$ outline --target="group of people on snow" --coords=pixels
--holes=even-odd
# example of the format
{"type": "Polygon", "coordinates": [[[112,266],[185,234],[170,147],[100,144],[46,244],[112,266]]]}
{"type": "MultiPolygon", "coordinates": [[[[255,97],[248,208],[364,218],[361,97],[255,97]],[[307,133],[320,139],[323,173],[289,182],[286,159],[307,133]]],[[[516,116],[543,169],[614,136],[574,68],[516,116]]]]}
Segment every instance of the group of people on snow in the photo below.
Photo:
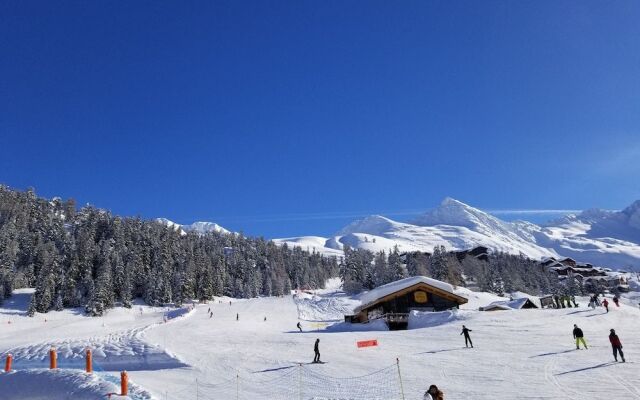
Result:
{"type": "MultiPolygon", "coordinates": [[[[624,356],[622,349],[623,348],[620,339],[616,333],[614,329],[610,329],[609,340],[612,347],[613,355],[616,362],[618,361],[618,355],[619,355],[623,363],[626,362],[624,356]]],[[[580,342],[586,350],[588,348],[584,336],[583,330],[576,325],[578,324],[574,324],[573,335],[576,342],[576,349],[579,350],[580,348],[580,342]]]]}

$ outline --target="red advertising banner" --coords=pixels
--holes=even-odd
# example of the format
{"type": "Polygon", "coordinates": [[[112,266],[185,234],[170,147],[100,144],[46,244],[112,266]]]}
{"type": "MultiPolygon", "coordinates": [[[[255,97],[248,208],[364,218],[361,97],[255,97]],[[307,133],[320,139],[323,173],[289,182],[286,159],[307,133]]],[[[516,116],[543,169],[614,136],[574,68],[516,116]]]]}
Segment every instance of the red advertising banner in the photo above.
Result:
{"type": "Polygon", "coordinates": [[[358,348],[371,347],[378,346],[378,341],[376,340],[367,340],[363,341],[357,341],[357,346],[358,348]]]}

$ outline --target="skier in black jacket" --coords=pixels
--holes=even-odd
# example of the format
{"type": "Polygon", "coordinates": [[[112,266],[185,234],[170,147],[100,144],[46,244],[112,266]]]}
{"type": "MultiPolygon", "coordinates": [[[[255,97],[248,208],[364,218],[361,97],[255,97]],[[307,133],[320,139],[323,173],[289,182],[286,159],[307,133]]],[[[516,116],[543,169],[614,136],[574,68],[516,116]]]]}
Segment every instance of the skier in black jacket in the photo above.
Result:
{"type": "Polygon", "coordinates": [[[576,349],[580,349],[579,344],[582,343],[585,349],[588,349],[587,345],[585,341],[583,331],[575,324],[574,323],[573,336],[576,341],[576,349]]]}
{"type": "Polygon", "coordinates": [[[319,344],[320,340],[318,339],[316,339],[314,347],[314,354],[315,354],[314,358],[313,363],[320,363],[320,359],[319,344]]]}
{"type": "Polygon", "coordinates": [[[465,341],[465,346],[468,347],[469,347],[470,344],[472,349],[473,347],[473,345],[470,337],[469,334],[472,330],[468,329],[464,324],[462,327],[462,331],[460,335],[464,335],[465,341]]]}
{"type": "Polygon", "coordinates": [[[300,322],[298,322],[297,325],[297,327],[302,334],[302,328],[300,322]]]}

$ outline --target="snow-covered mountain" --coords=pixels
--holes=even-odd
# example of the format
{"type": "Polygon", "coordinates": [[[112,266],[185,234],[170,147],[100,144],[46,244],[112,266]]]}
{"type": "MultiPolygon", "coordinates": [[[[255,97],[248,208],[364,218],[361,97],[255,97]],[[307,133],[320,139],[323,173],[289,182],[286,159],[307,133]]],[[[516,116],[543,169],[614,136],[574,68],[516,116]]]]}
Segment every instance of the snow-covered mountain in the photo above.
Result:
{"type": "Polygon", "coordinates": [[[189,225],[182,225],[174,222],[165,218],[157,218],[156,221],[167,226],[177,230],[179,229],[182,233],[186,234],[186,232],[193,232],[201,234],[205,234],[211,232],[227,234],[231,232],[219,225],[215,223],[211,222],[195,222],[189,225]]]}
{"type": "Polygon", "coordinates": [[[507,222],[485,212],[454,199],[446,198],[439,206],[423,214],[410,223],[398,222],[382,216],[374,215],[351,223],[329,238],[313,237],[276,239],[277,242],[334,255],[346,245],[376,251],[389,249],[396,245],[403,251],[431,251],[435,245],[442,245],[451,250],[461,250],[480,245],[486,246],[495,252],[500,251],[515,254],[523,254],[536,259],[548,256],[568,256],[580,261],[611,267],[640,269],[640,200],[620,212],[595,209],[568,216],[541,226],[525,221],[507,222]]]}

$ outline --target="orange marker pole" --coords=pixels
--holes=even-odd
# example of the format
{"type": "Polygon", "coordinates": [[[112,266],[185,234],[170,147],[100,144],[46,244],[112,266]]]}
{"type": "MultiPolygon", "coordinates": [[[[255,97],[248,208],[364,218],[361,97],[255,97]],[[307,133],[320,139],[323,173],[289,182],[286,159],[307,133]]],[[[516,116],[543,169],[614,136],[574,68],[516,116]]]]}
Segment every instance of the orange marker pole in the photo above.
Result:
{"type": "Polygon", "coordinates": [[[57,367],[57,354],[55,348],[51,348],[49,352],[50,362],[50,369],[56,369],[57,367]]]}
{"type": "Polygon", "coordinates": [[[122,371],[124,372],[121,372],[121,396],[127,396],[128,394],[128,376],[126,371],[122,371]]]}
{"type": "Polygon", "coordinates": [[[92,373],[92,354],[91,349],[86,349],[86,372],[88,373],[92,373]]]}
{"type": "Polygon", "coordinates": [[[5,368],[5,372],[10,372],[11,370],[12,365],[12,361],[13,357],[12,354],[8,354],[6,358],[5,368]]]}

